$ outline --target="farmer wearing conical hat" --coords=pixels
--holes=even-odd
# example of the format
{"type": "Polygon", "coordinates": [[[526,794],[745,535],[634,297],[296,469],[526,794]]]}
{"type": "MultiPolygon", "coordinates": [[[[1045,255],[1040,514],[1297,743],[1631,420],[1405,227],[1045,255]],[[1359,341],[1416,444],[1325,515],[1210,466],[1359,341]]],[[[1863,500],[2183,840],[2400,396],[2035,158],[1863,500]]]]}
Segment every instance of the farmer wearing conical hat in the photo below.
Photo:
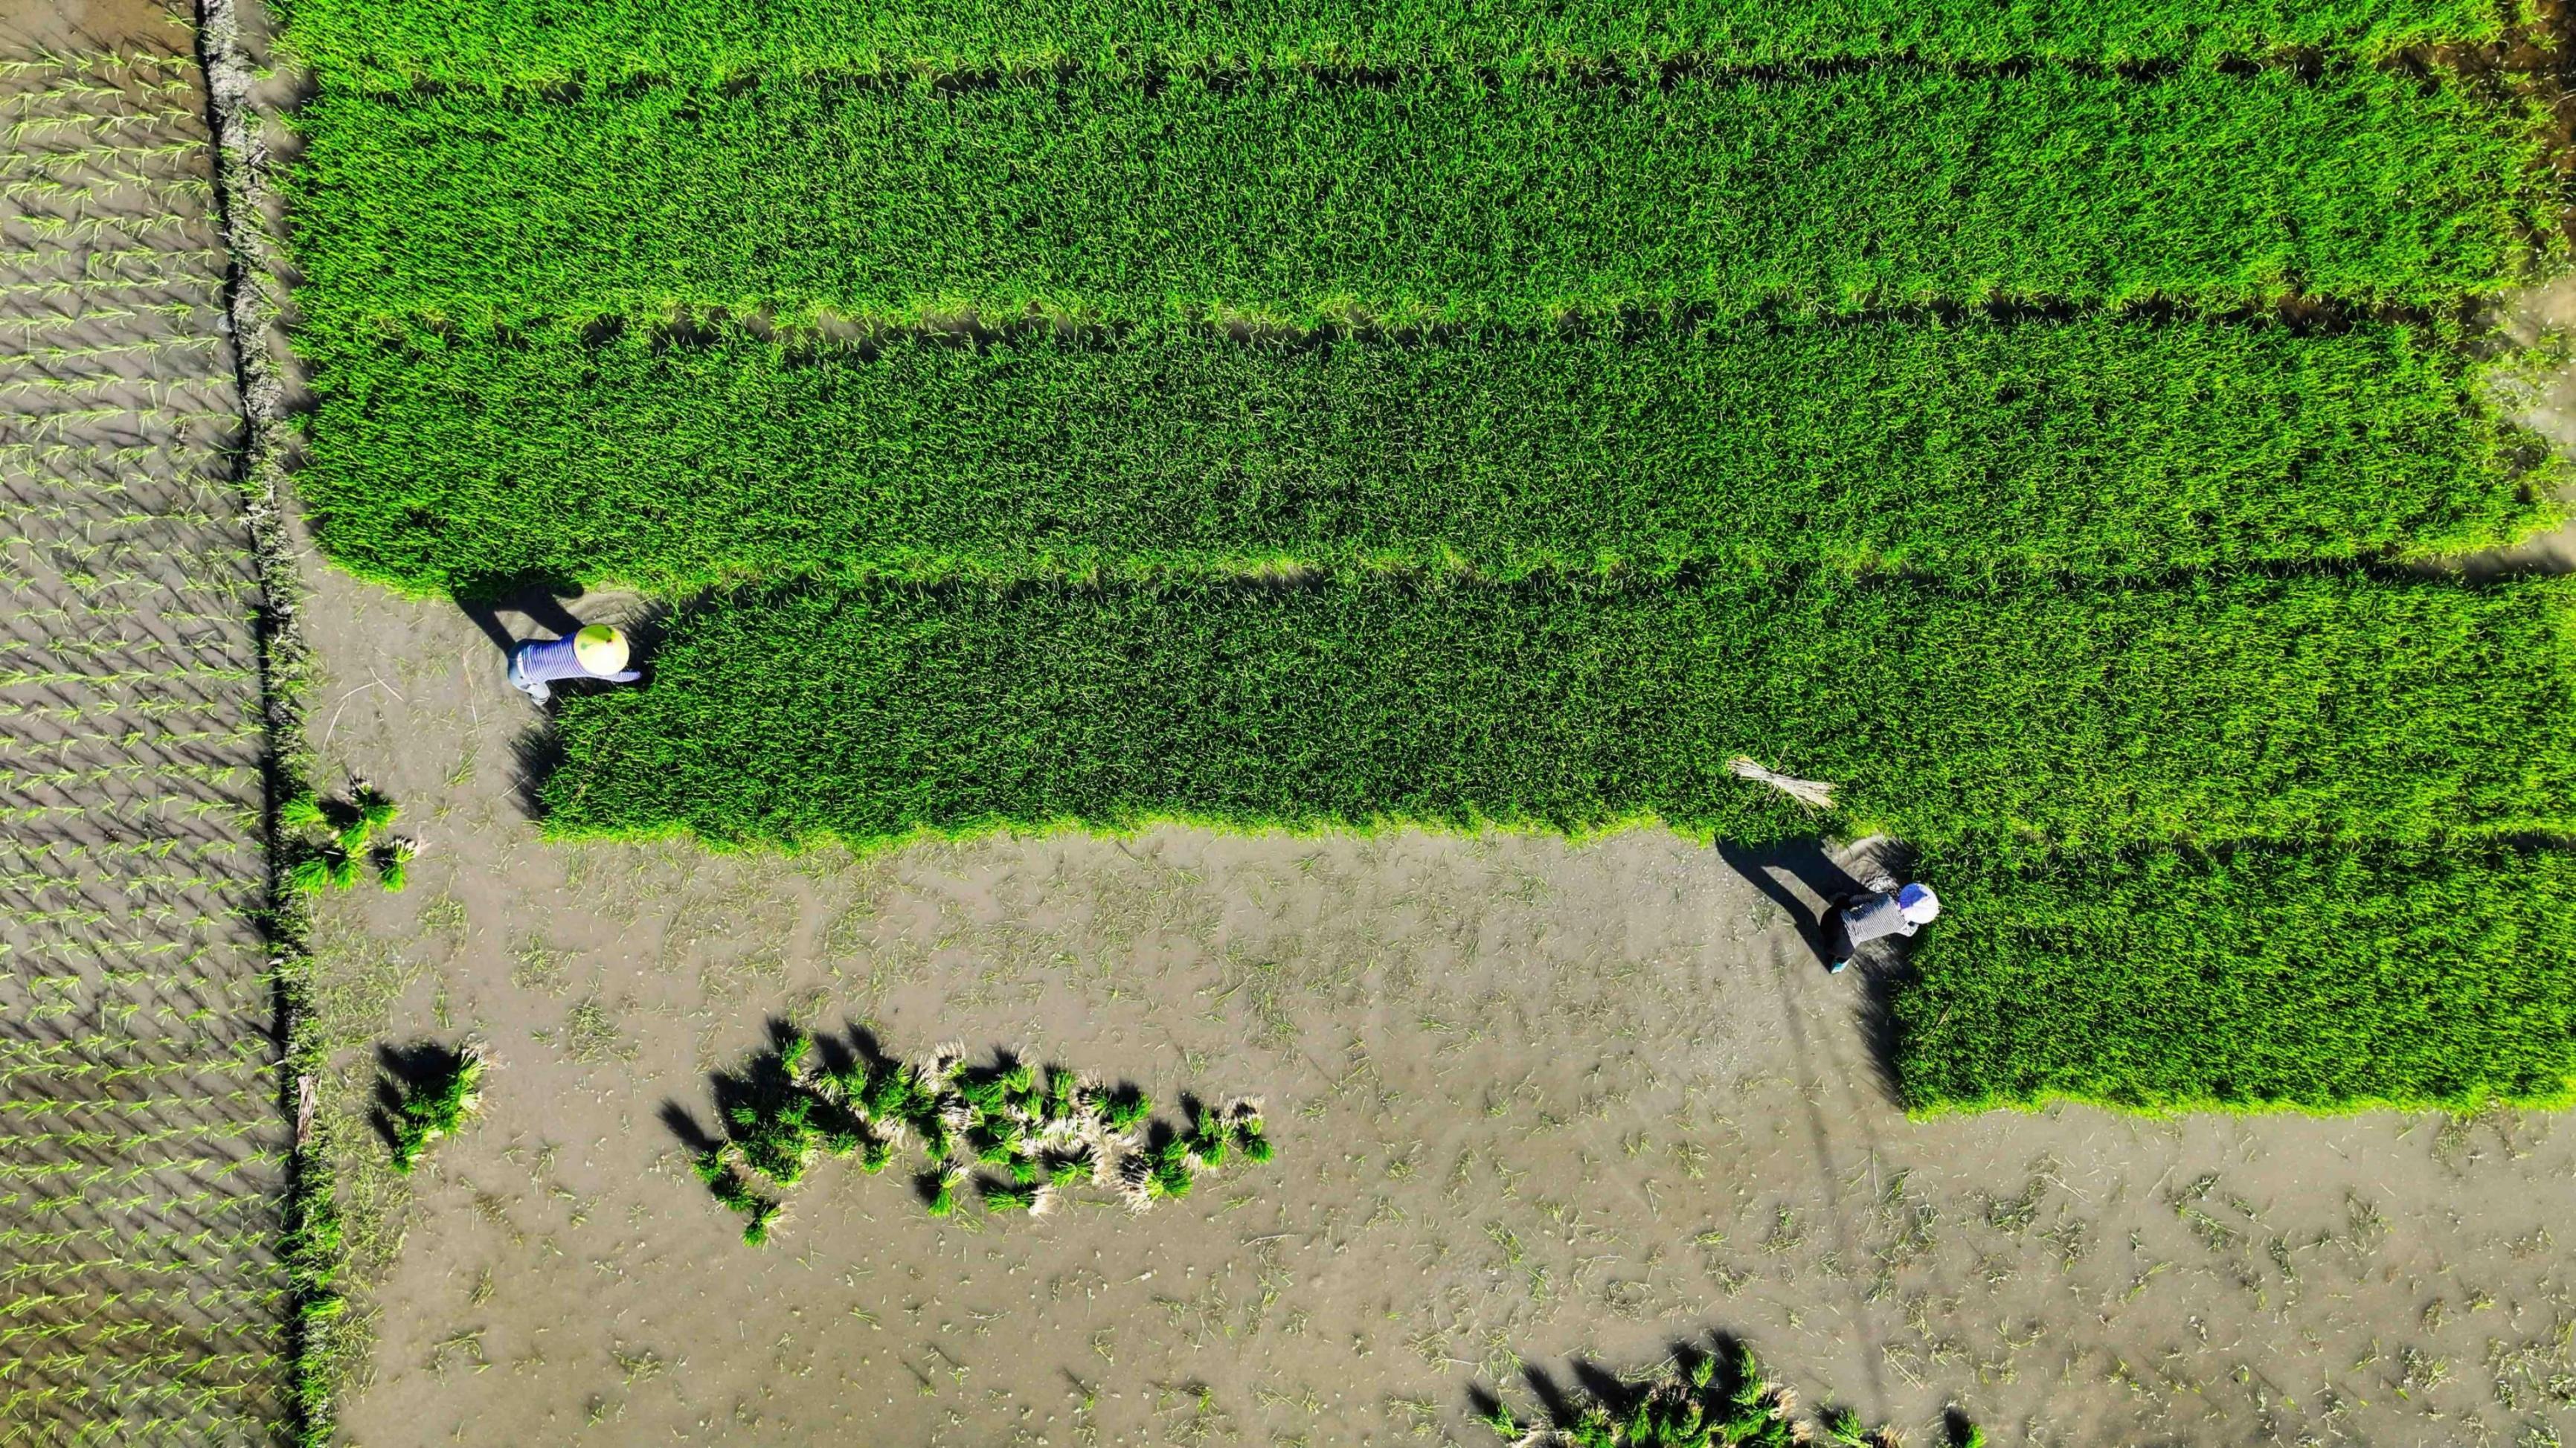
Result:
{"type": "Polygon", "coordinates": [[[1939,917],[1940,902],[1931,888],[1920,883],[1911,883],[1850,901],[1828,915],[1828,930],[1839,924],[1839,939],[1827,942],[1832,951],[1831,971],[1838,973],[1846,969],[1860,946],[1877,939],[1913,936],[1920,927],[1939,917]]]}
{"type": "Polygon", "coordinates": [[[540,705],[550,700],[552,683],[577,681],[624,683],[640,680],[641,672],[627,668],[631,647],[622,631],[611,625],[593,624],[562,638],[522,643],[510,655],[508,674],[511,683],[540,705]]]}

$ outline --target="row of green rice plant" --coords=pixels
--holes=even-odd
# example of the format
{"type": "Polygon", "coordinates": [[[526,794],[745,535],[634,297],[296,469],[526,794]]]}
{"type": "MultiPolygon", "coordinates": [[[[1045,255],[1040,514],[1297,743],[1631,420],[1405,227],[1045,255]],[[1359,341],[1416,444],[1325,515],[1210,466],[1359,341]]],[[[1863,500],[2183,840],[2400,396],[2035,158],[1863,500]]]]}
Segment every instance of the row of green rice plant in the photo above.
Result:
{"type": "Polygon", "coordinates": [[[917,1062],[885,1056],[863,1035],[851,1049],[791,1031],[740,1074],[717,1078],[722,1139],[698,1150],[694,1170],[721,1204],[746,1216],[745,1241],[767,1241],[785,1205],[779,1193],[796,1186],[818,1156],[854,1157],[863,1172],[881,1173],[900,1150],[917,1145],[924,1163],[914,1185],[929,1214],[952,1215],[968,1192],[989,1212],[1046,1214],[1085,1185],[1113,1192],[1133,1210],[1188,1195],[1197,1176],[1235,1161],[1267,1162],[1273,1153],[1257,1101],[1244,1099],[1211,1109],[1184,1097],[1185,1124],[1177,1127],[1151,1120],[1152,1100],[1132,1085],[1111,1086],[1061,1066],[1038,1066],[1005,1054],[984,1067],[970,1065],[961,1046],[944,1046],[917,1062]]]}
{"type": "Polygon", "coordinates": [[[417,328],[400,344],[312,345],[321,393],[298,483],[324,547],[342,564],[404,589],[474,595],[545,577],[565,587],[621,584],[680,594],[726,579],[794,575],[1025,576],[1457,562],[1492,575],[1716,564],[1744,572],[1839,564],[1957,575],[2026,569],[2101,575],[2274,560],[2425,555],[2505,543],[2544,520],[2548,478],[2520,472],[2521,442],[2484,399],[2489,367],[2464,362],[2453,333],[2367,323],[2337,334],[2097,315],[2066,322],[1888,322],[1469,330],[1422,339],[1325,337],[1247,344],[1191,327],[1081,341],[1032,330],[988,346],[915,335],[871,351],[789,345],[727,325],[679,342],[639,325],[604,343],[552,326],[496,342],[452,342],[417,328]]]}
{"type": "MultiPolygon", "coordinates": [[[[205,223],[201,216],[174,211],[121,216],[55,217],[17,216],[0,218],[0,233],[10,244],[35,243],[58,245],[104,244],[112,239],[119,245],[149,245],[156,238],[177,238],[190,244],[202,238],[205,223]]],[[[96,287],[96,282],[41,282],[0,285],[0,294],[23,295],[26,287],[96,287]]],[[[138,283],[132,289],[141,290],[160,285],[156,283],[138,283]]],[[[209,278],[209,285],[219,284],[220,276],[209,278]]]]}
{"type": "Polygon", "coordinates": [[[118,784],[144,784],[175,781],[210,787],[238,784],[256,776],[248,766],[207,764],[158,760],[137,760],[119,764],[88,764],[29,770],[0,767],[0,787],[15,791],[96,789],[118,784]]]}
{"type": "MultiPolygon", "coordinates": [[[[1585,1377],[1581,1393],[1556,1397],[1542,1416],[1522,1418],[1489,1393],[1479,1393],[1480,1415],[1511,1448],[1785,1448],[1819,1441],[1837,1448],[1898,1448],[1902,1438],[1891,1429],[1869,1427],[1849,1408],[1825,1407],[1811,1425],[1800,1416],[1795,1391],[1767,1375],[1751,1351],[1738,1340],[1719,1337],[1712,1345],[1682,1344],[1659,1370],[1612,1379],[1596,1374],[1585,1377]]],[[[1951,1448],[1984,1448],[1985,1434],[1956,1409],[1946,1414],[1942,1433],[1951,1448]]]]}
{"type": "MultiPolygon", "coordinates": [[[[91,751],[169,751],[198,750],[218,752],[257,744],[258,730],[254,724],[238,724],[226,729],[201,728],[147,729],[131,725],[107,731],[42,739],[11,738],[0,741],[0,757],[24,760],[41,760],[91,751]]],[[[56,611],[30,610],[27,614],[37,616],[56,611]]]]}
{"type": "Polygon", "coordinates": [[[2075,1098],[2141,1109],[2431,1107],[2475,1110],[2498,1098],[2540,1105],[2564,1103],[2576,1086],[2576,857],[2559,848],[2437,851],[2381,845],[2143,850],[2057,855],[2010,865],[1972,841],[1928,850],[1919,872],[1940,882],[1946,911],[1912,957],[1914,973],[1892,1002],[1896,1079],[1915,1110],[1965,1110],[2075,1098]]]}
{"type": "Polygon", "coordinates": [[[35,410],[60,399],[74,399],[88,393],[128,391],[141,393],[152,400],[147,408],[125,409],[134,412],[184,412],[173,404],[189,399],[195,392],[223,385],[224,379],[218,375],[179,379],[128,377],[110,373],[62,377],[50,376],[0,380],[0,395],[39,399],[9,404],[13,410],[25,409],[31,416],[50,416],[50,410],[40,413],[35,410]]]}
{"type": "Polygon", "coordinates": [[[203,179],[162,177],[136,179],[98,178],[69,181],[52,178],[24,178],[0,182],[0,202],[19,208],[47,207],[72,215],[86,214],[91,206],[126,208],[142,202],[165,206],[204,209],[213,202],[212,182],[203,179]]]}
{"type": "Polygon", "coordinates": [[[27,364],[50,367],[78,363],[93,363],[115,359],[138,360],[162,360],[223,346],[224,339],[217,337],[185,337],[74,346],[56,345],[36,345],[0,354],[0,366],[27,364]]]}
{"type": "Polygon", "coordinates": [[[54,149],[30,149],[0,159],[0,177],[49,174],[82,167],[148,167],[155,163],[183,162],[193,166],[204,159],[204,143],[190,140],[129,142],[110,138],[92,142],[77,141],[54,149]]]}
{"type": "Polygon", "coordinates": [[[245,669],[213,668],[197,665],[182,665],[160,670],[141,669],[84,671],[36,667],[0,668],[0,688],[42,685],[75,684],[99,688],[154,684],[172,685],[215,682],[232,683],[248,682],[250,675],[245,669]]]}
{"type": "Polygon", "coordinates": [[[1179,76],[1158,87],[1077,75],[948,92],[869,83],[589,89],[562,101],[440,92],[391,100],[328,91],[297,114],[306,145],[288,180],[307,321],[363,335],[375,318],[420,318],[476,329],[707,306],[800,319],[825,311],[902,322],[966,311],[1127,319],[1230,315],[1300,327],[1333,320],[1553,322],[1627,308],[1834,309],[2029,298],[2231,306],[2301,295],[2432,307],[2498,291],[2533,273],[2532,237],[2554,235],[2544,108],[2463,82],[2430,84],[2369,69],[2112,76],[2043,65],[2025,75],[1867,68],[1788,83],[1701,74],[1629,80],[1426,71],[1359,86],[1296,73],[1231,84],[1179,76]]]}
{"type": "Polygon", "coordinates": [[[764,587],[702,599],[675,614],[649,688],[571,700],[559,718],[568,761],[542,788],[557,835],[695,833],[710,840],[795,845],[828,837],[865,849],[917,835],[1076,827],[1124,831],[1163,819],[1304,830],[1389,824],[1593,831],[1656,818],[1697,837],[1758,840],[1813,833],[1820,818],[1729,769],[1734,756],[1837,786],[1834,827],[1932,842],[1971,836],[2114,847],[2141,840],[2498,837],[2576,827],[2576,665],[2566,639],[2576,580],[2466,581],[2357,574],[2184,580],[2153,588],[1958,588],[1900,579],[1678,580],[1664,586],[1538,578],[1508,585],[1391,576],[1318,580],[1295,586],[764,587]]]}
{"type": "Polygon", "coordinates": [[[326,84],[400,90],[419,85],[538,88],[649,77],[719,79],[772,70],[892,74],[1054,70],[1071,64],[1129,72],[1144,67],[1330,66],[1372,69],[1426,62],[1507,67],[1613,56],[1643,64],[1771,65],[1811,60],[1899,59],[1981,63],[2044,57],[2110,62],[2235,57],[2332,48],[2379,56],[2407,47],[2494,40],[2510,8],[2471,0],[2343,0],[2299,5],[2288,0],[2051,0],[2002,6],[1970,0],[1689,0],[1647,7],[1602,0],[1513,0],[1464,8],[1421,0],[1259,0],[1222,6],[1144,7],[1112,0],[939,0],[891,7],[840,0],[768,0],[756,6],[701,0],[470,0],[425,11],[392,10],[351,0],[281,2],[289,51],[321,71],[326,84]]]}
{"type": "MultiPolygon", "coordinates": [[[[82,280],[128,282],[157,279],[169,279],[216,283],[222,281],[225,252],[208,247],[82,246],[77,247],[36,245],[0,250],[0,274],[55,271],[67,266],[78,267],[82,280]],[[148,277],[131,277],[130,272],[148,272],[148,277]]],[[[17,326],[22,322],[54,319],[0,319],[0,332],[17,326]]]]}
{"type": "Polygon", "coordinates": [[[93,803],[16,806],[0,806],[0,820],[19,826],[37,828],[88,821],[116,823],[120,827],[139,827],[152,824],[211,818],[224,822],[256,817],[256,811],[248,805],[181,794],[107,800],[93,803]]]}
{"type": "MultiPolygon", "coordinates": [[[[74,725],[85,723],[110,723],[147,720],[167,723],[199,719],[232,719],[240,716],[241,704],[238,699],[215,697],[196,698],[168,695],[129,697],[108,696],[46,702],[0,701],[0,718],[74,725]]],[[[137,851],[180,847],[166,838],[101,843],[101,849],[130,844],[137,851]]],[[[209,848],[220,845],[220,841],[205,841],[209,848]]]]}

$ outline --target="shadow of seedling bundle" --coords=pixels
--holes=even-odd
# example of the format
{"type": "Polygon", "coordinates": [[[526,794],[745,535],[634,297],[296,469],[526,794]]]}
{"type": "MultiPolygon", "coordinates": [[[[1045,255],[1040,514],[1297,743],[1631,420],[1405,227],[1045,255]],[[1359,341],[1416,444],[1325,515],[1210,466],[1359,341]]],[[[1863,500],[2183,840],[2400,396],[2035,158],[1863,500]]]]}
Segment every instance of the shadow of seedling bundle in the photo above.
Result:
{"type": "MultiPolygon", "coordinates": [[[[1748,1348],[1722,1335],[1709,1347],[1679,1344],[1665,1364],[1644,1374],[1619,1376],[1579,1361],[1573,1370],[1581,1389],[1570,1393],[1537,1368],[1526,1370],[1528,1385],[1541,1402],[1544,1420],[1521,1420],[1494,1395],[1480,1390],[1472,1394],[1477,1412],[1512,1448],[1783,1448],[1822,1441],[1838,1448],[1896,1448],[1901,1439],[1890,1429],[1866,1427],[1849,1409],[1824,1408],[1813,1426],[1799,1416],[1794,1391],[1766,1376],[1748,1348]]],[[[1945,1425],[1950,1448],[1984,1448],[1984,1433],[1954,1411],[1945,1425]]]]}
{"type": "Polygon", "coordinates": [[[408,1175],[432,1143],[455,1132],[479,1106],[479,1085],[485,1062],[473,1046],[452,1051],[433,1042],[404,1048],[382,1047],[375,1124],[392,1150],[394,1169],[408,1175]]]}
{"type": "Polygon", "coordinates": [[[1080,1188],[1091,1187],[1139,1212],[1161,1199],[1187,1196],[1197,1175],[1241,1160],[1264,1163],[1273,1154],[1256,1100],[1243,1099],[1212,1109],[1184,1096],[1184,1126],[1149,1121],[1153,1102],[1133,1085],[1108,1086],[1061,1066],[1039,1067],[1002,1052],[986,1066],[969,1066],[962,1046],[944,1046],[913,1062],[884,1055],[863,1031],[847,1045],[776,1025],[773,1046],[742,1073],[715,1077],[714,1092],[724,1139],[713,1139],[675,1105],[665,1117],[694,1152],[694,1167],[719,1202],[745,1216],[744,1240],[763,1243],[784,1207],[774,1192],[793,1188],[819,1156],[852,1157],[871,1175],[885,1170],[899,1150],[918,1147],[925,1163],[914,1184],[930,1215],[951,1216],[968,1193],[988,1212],[1047,1214],[1080,1188]]]}
{"type": "Polygon", "coordinates": [[[397,893],[406,888],[408,865],[418,854],[418,842],[389,834],[399,809],[388,797],[362,781],[344,798],[323,799],[308,792],[295,795],[279,806],[278,823],[287,881],[293,888],[308,893],[353,886],[360,877],[362,863],[371,863],[384,890],[397,893]]]}

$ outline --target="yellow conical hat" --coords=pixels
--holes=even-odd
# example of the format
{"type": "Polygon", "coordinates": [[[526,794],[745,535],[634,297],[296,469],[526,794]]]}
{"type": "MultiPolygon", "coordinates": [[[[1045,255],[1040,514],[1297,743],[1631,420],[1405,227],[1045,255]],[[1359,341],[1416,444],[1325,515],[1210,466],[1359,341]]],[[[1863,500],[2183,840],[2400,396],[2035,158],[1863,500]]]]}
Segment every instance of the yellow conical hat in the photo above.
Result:
{"type": "Polygon", "coordinates": [[[621,630],[609,625],[596,624],[582,628],[575,637],[575,656],[585,670],[595,675],[612,675],[624,670],[629,658],[629,645],[621,630]]]}

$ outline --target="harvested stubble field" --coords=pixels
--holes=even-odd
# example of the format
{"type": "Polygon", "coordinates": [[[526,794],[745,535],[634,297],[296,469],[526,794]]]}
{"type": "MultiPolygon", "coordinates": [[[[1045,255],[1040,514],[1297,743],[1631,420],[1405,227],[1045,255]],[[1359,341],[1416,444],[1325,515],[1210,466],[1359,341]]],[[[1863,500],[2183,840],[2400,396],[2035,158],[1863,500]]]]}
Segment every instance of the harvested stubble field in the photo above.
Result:
{"type": "Polygon", "coordinates": [[[319,766],[386,786],[427,843],[408,891],[322,905],[312,1031],[333,1053],[316,1114],[362,1293],[329,1363],[353,1440],[1466,1441],[1479,1402],[1734,1329],[1803,1392],[1924,1433],[1953,1402],[2012,1442],[2551,1442],[2569,1427],[2576,1303],[2550,1234],[2576,1163],[2511,1105],[2563,1102],[2576,1076],[2574,653],[2562,580],[2424,572],[2547,526],[2563,474],[2515,408],[2566,341],[2505,345],[2495,307],[2567,261],[2539,17],[2498,6],[1903,6],[1702,0],[1675,7],[1253,3],[1193,16],[1114,5],[357,4],[277,4],[300,103],[275,120],[294,290],[319,766]],[[1099,1204],[999,1217],[934,1167],[930,1214],[883,1180],[835,1075],[708,1121],[778,1023],[1070,1061],[1152,1092],[1259,1097],[1278,1160],[1123,1221],[1099,1204]],[[1801,839],[1894,833],[1952,903],[1909,962],[1825,977],[1798,924],[1836,877],[1801,839]],[[649,646],[642,688],[571,697],[540,727],[494,677],[491,602],[590,589],[649,646]],[[398,1179],[368,1109],[408,1041],[475,1050],[481,1112],[398,1179]],[[1838,787],[1825,821],[1730,773],[1736,754],[1838,787]],[[2099,1107],[2396,1108],[2340,1117],[2123,1118],[2099,1107]]]}
{"type": "Polygon", "coordinates": [[[221,314],[224,258],[213,207],[213,151],[189,31],[153,5],[110,7],[41,32],[0,31],[0,498],[7,516],[5,660],[0,660],[0,953],[0,1442],[269,1442],[289,1412],[288,1286],[279,1260],[288,1127],[279,1111],[271,984],[257,915],[268,883],[260,844],[263,744],[254,555],[233,479],[241,416],[221,314]]]}

